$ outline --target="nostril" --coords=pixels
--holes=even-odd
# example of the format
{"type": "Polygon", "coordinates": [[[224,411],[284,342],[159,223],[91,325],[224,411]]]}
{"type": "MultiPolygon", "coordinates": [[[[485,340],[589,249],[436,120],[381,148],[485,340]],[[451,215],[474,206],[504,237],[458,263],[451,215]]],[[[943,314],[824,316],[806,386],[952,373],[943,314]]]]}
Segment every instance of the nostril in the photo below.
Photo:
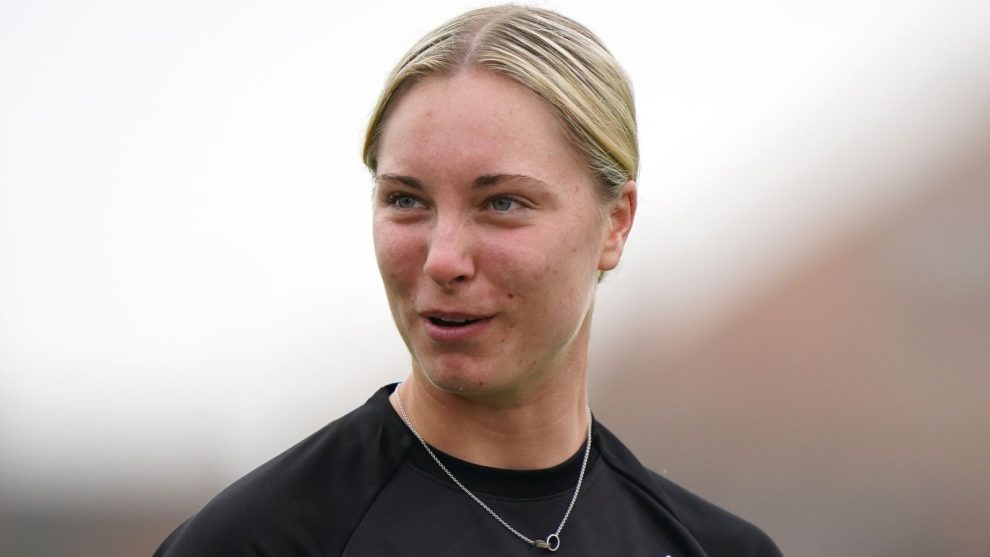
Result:
{"type": "Polygon", "coordinates": [[[450,243],[439,244],[435,242],[431,247],[424,263],[423,270],[426,275],[435,282],[443,286],[447,286],[468,281],[474,272],[474,263],[470,255],[460,246],[450,243]]]}

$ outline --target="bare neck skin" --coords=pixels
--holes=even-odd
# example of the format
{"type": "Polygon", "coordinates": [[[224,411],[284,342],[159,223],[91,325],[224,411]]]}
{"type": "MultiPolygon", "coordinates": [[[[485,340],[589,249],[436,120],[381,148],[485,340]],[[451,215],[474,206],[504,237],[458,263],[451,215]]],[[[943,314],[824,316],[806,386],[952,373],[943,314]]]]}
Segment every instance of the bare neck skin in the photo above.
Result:
{"type": "MultiPolygon", "coordinates": [[[[567,370],[553,375],[540,385],[539,391],[533,395],[510,401],[473,398],[440,390],[431,383],[416,367],[399,387],[403,405],[412,424],[428,444],[459,459],[490,467],[506,469],[541,469],[557,465],[574,455],[585,444],[588,427],[586,373],[586,348],[576,361],[570,361],[567,370]]],[[[390,397],[391,405],[398,411],[395,392],[390,397]]]]}

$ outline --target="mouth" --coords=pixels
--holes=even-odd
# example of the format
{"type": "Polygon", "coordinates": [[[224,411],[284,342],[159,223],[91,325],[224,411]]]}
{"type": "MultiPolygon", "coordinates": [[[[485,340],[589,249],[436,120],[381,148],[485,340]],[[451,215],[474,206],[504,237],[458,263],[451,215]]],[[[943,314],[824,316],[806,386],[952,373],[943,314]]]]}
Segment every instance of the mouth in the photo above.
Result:
{"type": "Polygon", "coordinates": [[[428,316],[427,319],[433,324],[440,327],[449,328],[459,328],[468,326],[481,320],[481,318],[442,317],[434,316],[428,316]]]}
{"type": "Polygon", "coordinates": [[[436,342],[447,344],[463,342],[475,338],[487,329],[494,316],[451,312],[431,311],[420,314],[425,325],[424,331],[429,338],[436,342]]]}

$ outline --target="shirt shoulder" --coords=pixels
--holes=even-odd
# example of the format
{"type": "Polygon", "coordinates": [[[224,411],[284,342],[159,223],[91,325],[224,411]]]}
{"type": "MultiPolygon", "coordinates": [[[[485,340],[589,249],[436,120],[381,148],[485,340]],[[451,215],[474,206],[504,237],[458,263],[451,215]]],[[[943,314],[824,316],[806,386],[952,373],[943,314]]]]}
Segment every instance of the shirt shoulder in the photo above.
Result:
{"type": "Polygon", "coordinates": [[[706,557],[782,557],[780,550],[766,533],[751,523],[691,492],[663,476],[645,467],[620,440],[606,428],[595,422],[596,434],[600,439],[599,446],[608,463],[629,480],[653,497],[680,526],[706,557]]]}
{"type": "Polygon", "coordinates": [[[648,470],[649,475],[660,491],[667,495],[671,510],[704,549],[708,557],[782,557],[780,550],[765,532],[753,524],[691,492],[679,485],[655,472],[648,470]]]}
{"type": "Polygon", "coordinates": [[[334,421],[227,487],[172,533],[156,551],[155,557],[233,556],[250,555],[325,555],[338,554],[372,502],[404,457],[409,443],[394,443],[391,421],[386,419],[388,389],[383,387],[364,405],[334,421]]]}

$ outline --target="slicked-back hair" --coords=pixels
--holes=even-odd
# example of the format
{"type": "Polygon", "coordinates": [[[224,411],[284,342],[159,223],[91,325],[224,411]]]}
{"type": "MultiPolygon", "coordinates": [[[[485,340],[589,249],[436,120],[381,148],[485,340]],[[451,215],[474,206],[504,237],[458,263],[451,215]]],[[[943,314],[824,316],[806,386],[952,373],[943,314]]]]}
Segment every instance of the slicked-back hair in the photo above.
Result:
{"type": "Polygon", "coordinates": [[[390,74],[368,124],[363,149],[363,162],[373,173],[377,172],[379,142],[383,128],[392,110],[404,92],[424,78],[452,76],[462,71],[473,70],[491,72],[511,79],[543,100],[560,117],[572,145],[582,154],[600,185],[602,199],[609,200],[617,197],[626,181],[636,178],[638,170],[638,145],[632,88],[623,70],[598,38],[583,25],[552,11],[527,6],[505,5],[472,10],[454,18],[427,34],[406,53],[390,74]]]}

